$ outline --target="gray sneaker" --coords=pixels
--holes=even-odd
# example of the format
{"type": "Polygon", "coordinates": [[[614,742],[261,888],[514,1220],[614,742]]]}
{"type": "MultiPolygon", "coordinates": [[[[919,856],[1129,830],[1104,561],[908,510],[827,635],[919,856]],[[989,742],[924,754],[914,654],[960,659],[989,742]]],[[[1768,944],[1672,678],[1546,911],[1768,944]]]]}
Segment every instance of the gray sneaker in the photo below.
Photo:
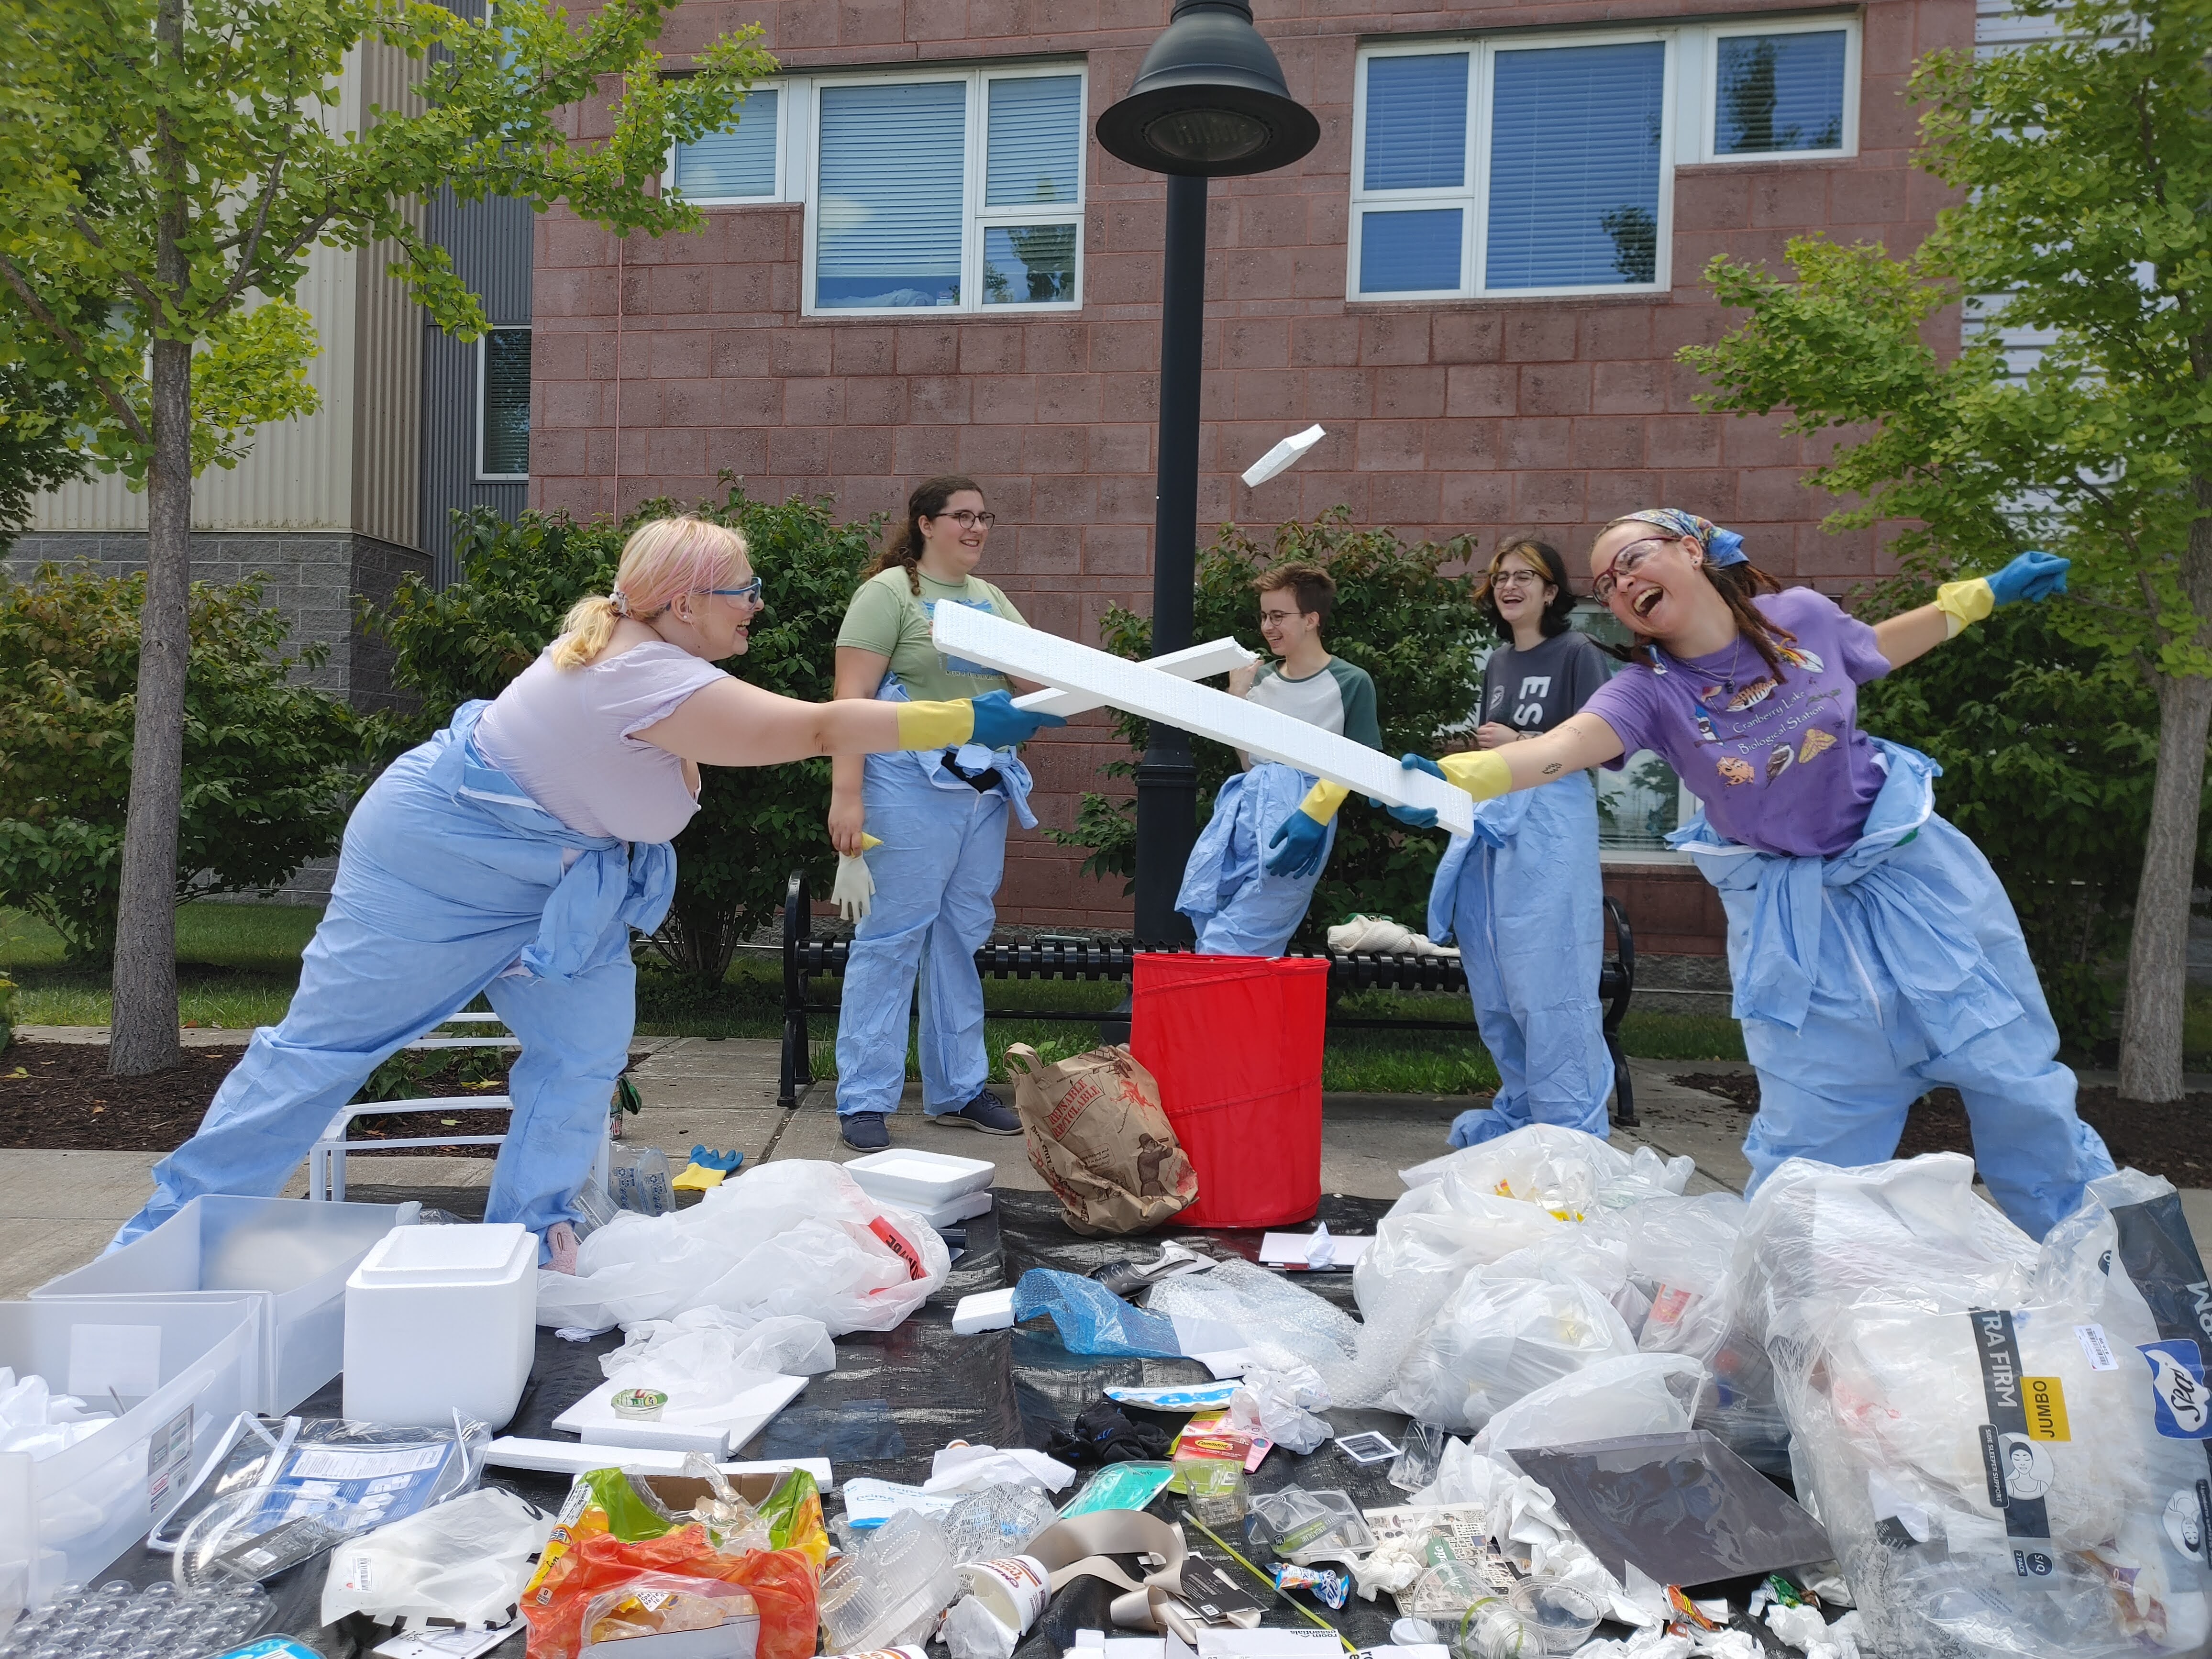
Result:
{"type": "Polygon", "coordinates": [[[840,1117],[840,1135],[846,1146],[859,1152],[870,1152],[885,1150],[890,1146],[885,1115],[876,1112],[856,1112],[840,1117]]]}
{"type": "Polygon", "coordinates": [[[965,1127],[992,1134],[1012,1135],[1023,1133],[1019,1115],[988,1088],[980,1091],[960,1111],[934,1115],[930,1121],[940,1126],[965,1127]]]}

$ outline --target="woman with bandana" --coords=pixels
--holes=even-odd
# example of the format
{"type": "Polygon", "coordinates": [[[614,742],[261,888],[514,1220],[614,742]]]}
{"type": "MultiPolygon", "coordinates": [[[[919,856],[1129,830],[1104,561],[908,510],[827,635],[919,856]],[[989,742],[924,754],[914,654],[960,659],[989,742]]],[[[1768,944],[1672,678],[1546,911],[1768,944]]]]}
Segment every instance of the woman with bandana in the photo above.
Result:
{"type": "Polygon", "coordinates": [[[1982,1176],[2003,1212],[2037,1238],[2077,1205],[2085,1183],[2114,1167],[2100,1139],[2077,1115],[2074,1074],[2057,1062],[2057,1036],[2009,901],[1979,850],[1934,810],[1935,762],[1856,726],[1856,688],[1945,642],[2001,605],[2063,592],[2068,561],[2027,551],[1990,576],[1942,585],[1935,603],[1869,626],[1810,588],[1784,589],[1747,562],[1739,537],[1687,512],[1662,507],[1632,514],[1605,526],[1589,556],[1595,593],[1636,636],[1629,664],[1554,732],[1489,751],[1402,763],[1448,778],[1481,801],[1565,778],[1647,748],[1668,759],[1705,808],[1672,837],[1723,894],[1737,1015],[1760,1084],[1760,1109],[1746,1141],[1753,1188],[1789,1157],[1854,1167],[1893,1157],[1910,1104],[1935,1086],[1956,1087],[1966,1105],[1982,1176]]]}

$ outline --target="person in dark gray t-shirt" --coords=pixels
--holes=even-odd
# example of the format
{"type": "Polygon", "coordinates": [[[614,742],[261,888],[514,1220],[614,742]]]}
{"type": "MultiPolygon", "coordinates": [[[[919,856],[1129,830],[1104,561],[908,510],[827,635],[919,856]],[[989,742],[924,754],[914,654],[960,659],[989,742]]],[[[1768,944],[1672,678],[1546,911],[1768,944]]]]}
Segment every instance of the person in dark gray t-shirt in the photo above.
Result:
{"type": "MultiPolygon", "coordinates": [[[[1545,798],[1543,811],[1477,806],[1480,836],[1452,841],[1432,884],[1428,929],[1431,938],[1459,944],[1478,1027],[1499,1072],[1500,1085],[1490,1107],[1462,1113],[1450,1129],[1453,1146],[1472,1146],[1540,1121],[1605,1136],[1614,1066],[1604,1041],[1597,989],[1602,962],[1603,921],[1595,781],[1588,773],[1528,794],[1545,798]]],[[[1503,640],[1484,669],[1474,744],[1485,750],[1530,738],[1569,720],[1607,678],[1612,660],[1593,640],[1568,628],[1574,599],[1561,556],[1547,544],[1525,538],[1503,544],[1475,596],[1479,611],[1503,640]]]]}

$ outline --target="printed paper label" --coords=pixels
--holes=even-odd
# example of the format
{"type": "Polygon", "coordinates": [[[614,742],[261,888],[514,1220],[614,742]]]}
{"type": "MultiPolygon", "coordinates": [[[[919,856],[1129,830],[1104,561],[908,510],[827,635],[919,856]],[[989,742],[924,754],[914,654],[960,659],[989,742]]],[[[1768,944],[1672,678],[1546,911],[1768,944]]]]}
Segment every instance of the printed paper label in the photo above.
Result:
{"type": "Polygon", "coordinates": [[[2107,1371],[2118,1369],[2118,1362],[2100,1325],[2091,1324],[2075,1326],[2075,1334],[2093,1370],[2107,1371]]]}

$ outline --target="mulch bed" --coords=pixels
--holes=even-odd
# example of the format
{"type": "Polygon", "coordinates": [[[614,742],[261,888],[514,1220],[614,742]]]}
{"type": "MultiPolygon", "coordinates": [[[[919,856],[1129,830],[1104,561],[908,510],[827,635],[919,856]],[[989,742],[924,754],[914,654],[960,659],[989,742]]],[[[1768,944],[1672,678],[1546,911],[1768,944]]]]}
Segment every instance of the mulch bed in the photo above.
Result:
{"type": "MultiPolygon", "coordinates": [[[[150,1076],[122,1079],[107,1075],[106,1045],[16,1042],[0,1053],[0,1148],[169,1152],[196,1131],[218,1085],[243,1054],[243,1048],[187,1048],[180,1066],[150,1076]]],[[[472,1090],[434,1077],[419,1085],[423,1096],[453,1102],[434,1109],[356,1120],[350,1139],[404,1139],[437,1135],[443,1128],[464,1133],[499,1133],[507,1127],[504,1110],[469,1110],[466,1096],[504,1093],[503,1080],[472,1090]]],[[[417,1154],[495,1158],[497,1146],[412,1147],[417,1154]]]]}
{"type": "MultiPolygon", "coordinates": [[[[2152,1105],[2121,1098],[2110,1085],[2081,1085],[2076,1097],[2079,1114],[2100,1133],[2116,1164],[2163,1176],[2179,1188],[2212,1188],[2212,1092],[2191,1092],[2179,1104],[2152,1105]]],[[[1971,1131],[1962,1102],[1956,1091],[1943,1087],[1924,1097],[1910,1109],[1898,1152],[1900,1158],[1939,1152],[1972,1152],[1971,1131]]],[[[1749,1114],[1758,1109],[1758,1083],[1752,1074],[1698,1073],[1674,1075],[1674,1083],[1722,1097],[1749,1114]]]]}

